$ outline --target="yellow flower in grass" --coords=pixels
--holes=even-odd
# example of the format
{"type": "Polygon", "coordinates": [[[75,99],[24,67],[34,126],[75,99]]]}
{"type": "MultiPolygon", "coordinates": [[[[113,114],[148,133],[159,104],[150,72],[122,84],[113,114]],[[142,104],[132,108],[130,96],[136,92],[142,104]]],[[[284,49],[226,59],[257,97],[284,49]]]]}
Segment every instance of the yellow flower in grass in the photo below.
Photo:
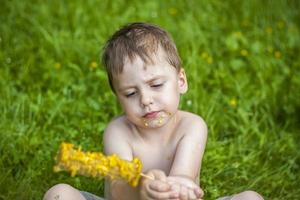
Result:
{"type": "Polygon", "coordinates": [[[268,27],[264,30],[270,35],[274,32],[273,31],[272,27],[268,27]]]}
{"type": "Polygon", "coordinates": [[[237,31],[233,33],[236,38],[241,38],[243,34],[242,33],[241,31],[237,31]]]}
{"type": "Polygon", "coordinates": [[[237,106],[237,102],[235,98],[231,99],[229,103],[231,107],[235,108],[237,106]]]}
{"type": "Polygon", "coordinates": [[[213,57],[209,56],[206,60],[208,64],[212,64],[213,62],[213,57]]]}
{"type": "Polygon", "coordinates": [[[282,56],[281,52],[279,51],[275,51],[274,54],[275,58],[280,59],[282,56]]]}
{"type": "Polygon", "coordinates": [[[202,58],[204,59],[208,57],[209,56],[207,52],[202,52],[201,55],[202,58]]]}
{"type": "Polygon", "coordinates": [[[208,64],[212,64],[213,62],[213,57],[211,56],[206,52],[202,52],[201,54],[201,58],[205,60],[208,64]]]}
{"type": "Polygon", "coordinates": [[[61,69],[61,63],[57,62],[54,64],[54,66],[57,70],[61,69]]]}
{"type": "Polygon", "coordinates": [[[247,50],[246,49],[242,49],[240,52],[241,55],[245,57],[247,57],[249,54],[247,50]]]}
{"type": "Polygon", "coordinates": [[[177,15],[178,11],[176,8],[172,7],[168,9],[168,12],[169,14],[174,16],[177,15]]]}
{"type": "Polygon", "coordinates": [[[91,62],[89,67],[90,67],[91,70],[93,70],[97,68],[98,66],[97,62],[93,61],[94,62],[91,62]]]}

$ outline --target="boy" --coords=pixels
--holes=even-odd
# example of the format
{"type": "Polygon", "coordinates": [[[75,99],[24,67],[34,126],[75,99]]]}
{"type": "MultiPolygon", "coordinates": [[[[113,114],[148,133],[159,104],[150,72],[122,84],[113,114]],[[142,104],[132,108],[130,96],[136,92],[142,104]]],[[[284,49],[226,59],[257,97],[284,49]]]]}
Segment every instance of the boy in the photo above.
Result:
{"type": "MultiPolygon", "coordinates": [[[[169,35],[159,27],[150,24],[140,23],[134,23],[126,26],[115,33],[108,41],[103,54],[103,62],[108,74],[110,86],[116,95],[124,111],[124,114],[112,120],[108,125],[104,133],[104,148],[106,154],[116,154],[126,160],[132,160],[134,156],[140,158],[143,164],[143,172],[153,178],[142,178],[138,187],[133,188],[123,181],[119,180],[105,182],[105,195],[107,199],[126,200],[177,199],[183,200],[190,199],[198,199],[203,197],[203,192],[199,185],[201,162],[205,147],[207,135],[207,127],[202,118],[189,112],[178,110],[180,95],[185,93],[188,88],[187,79],[174,43],[169,35]]],[[[65,184],[60,184],[51,188],[46,194],[44,199],[76,199],[80,200],[89,199],[102,199],[89,193],[80,191],[65,184]]],[[[231,199],[261,199],[260,195],[250,191],[236,195],[231,199]]]]}

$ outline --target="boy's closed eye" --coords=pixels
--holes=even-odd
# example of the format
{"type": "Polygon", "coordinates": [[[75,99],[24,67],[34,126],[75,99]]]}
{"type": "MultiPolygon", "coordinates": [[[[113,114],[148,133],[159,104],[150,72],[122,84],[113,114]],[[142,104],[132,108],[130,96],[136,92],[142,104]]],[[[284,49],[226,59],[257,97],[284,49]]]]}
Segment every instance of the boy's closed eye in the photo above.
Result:
{"type": "Polygon", "coordinates": [[[154,88],[158,88],[162,87],[165,83],[165,81],[161,80],[158,80],[150,82],[149,86],[150,84],[150,87],[154,88]]]}
{"type": "Polygon", "coordinates": [[[125,94],[125,97],[129,98],[130,97],[135,95],[136,93],[134,90],[133,92],[129,92],[125,94]]]}
{"type": "Polygon", "coordinates": [[[151,87],[154,88],[158,88],[163,86],[163,83],[158,83],[160,84],[152,84],[151,87]]]}
{"type": "MultiPolygon", "coordinates": [[[[157,83],[154,83],[150,84],[151,89],[152,88],[156,88],[157,89],[163,87],[164,83],[165,82],[161,82],[157,83]]],[[[128,92],[124,94],[126,98],[134,96],[137,92],[135,91],[132,91],[128,92]]]]}

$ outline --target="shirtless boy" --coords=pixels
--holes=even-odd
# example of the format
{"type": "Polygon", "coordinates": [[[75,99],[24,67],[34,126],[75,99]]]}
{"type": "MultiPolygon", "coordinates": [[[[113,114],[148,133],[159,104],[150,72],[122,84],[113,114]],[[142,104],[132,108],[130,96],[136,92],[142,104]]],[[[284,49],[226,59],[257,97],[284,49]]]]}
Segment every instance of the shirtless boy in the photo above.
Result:
{"type": "MultiPolygon", "coordinates": [[[[105,182],[105,198],[112,200],[127,200],[178,199],[182,200],[203,198],[203,192],[199,185],[201,163],[207,138],[207,128],[203,119],[197,115],[187,112],[178,109],[180,98],[188,89],[188,85],[186,75],[181,63],[176,47],[170,36],[162,29],[154,25],[143,23],[134,23],[126,26],[115,33],[108,41],[104,49],[103,62],[108,74],[110,85],[123,109],[124,113],[110,122],[105,130],[103,140],[106,155],[115,154],[126,160],[131,160],[135,157],[140,158],[143,164],[143,172],[154,179],[142,178],[138,187],[134,188],[129,186],[126,182],[119,180],[105,182]]],[[[77,200],[102,199],[89,193],[78,190],[66,184],[59,184],[52,187],[45,195],[44,200],[50,200],[57,198],[66,200],[77,200]]],[[[242,199],[258,200],[262,199],[256,192],[248,191],[226,198],[235,200],[242,199]]]]}

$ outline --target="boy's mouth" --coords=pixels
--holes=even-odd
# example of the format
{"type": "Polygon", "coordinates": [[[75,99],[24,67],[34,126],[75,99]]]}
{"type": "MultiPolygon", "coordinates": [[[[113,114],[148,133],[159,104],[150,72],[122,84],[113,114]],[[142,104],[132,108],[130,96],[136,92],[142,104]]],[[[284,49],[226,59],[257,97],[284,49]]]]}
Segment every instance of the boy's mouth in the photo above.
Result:
{"type": "Polygon", "coordinates": [[[150,112],[145,114],[143,117],[143,118],[150,119],[156,118],[159,112],[160,111],[153,111],[155,112],[150,112]]]}

